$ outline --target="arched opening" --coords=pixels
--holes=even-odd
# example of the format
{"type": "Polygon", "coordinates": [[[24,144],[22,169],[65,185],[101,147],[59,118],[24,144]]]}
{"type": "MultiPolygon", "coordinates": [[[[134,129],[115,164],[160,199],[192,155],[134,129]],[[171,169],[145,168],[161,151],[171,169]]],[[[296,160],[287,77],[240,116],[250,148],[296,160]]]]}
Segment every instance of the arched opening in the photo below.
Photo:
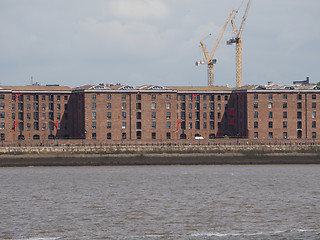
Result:
{"type": "Polygon", "coordinates": [[[18,135],[18,140],[25,140],[25,139],[24,135],[18,135]]]}
{"type": "Polygon", "coordinates": [[[54,135],[50,134],[48,137],[48,139],[54,139],[56,137],[54,135]]]}
{"type": "Polygon", "coordinates": [[[302,130],[298,130],[297,133],[297,138],[300,139],[302,138],[302,130]]]}
{"type": "Polygon", "coordinates": [[[209,134],[209,139],[214,139],[215,138],[215,134],[209,134]]]}
{"type": "Polygon", "coordinates": [[[181,134],[180,137],[180,139],[186,139],[186,134],[181,134]]]}
{"type": "Polygon", "coordinates": [[[39,140],[40,138],[40,136],[38,135],[33,135],[33,139],[35,140],[39,140]]]}

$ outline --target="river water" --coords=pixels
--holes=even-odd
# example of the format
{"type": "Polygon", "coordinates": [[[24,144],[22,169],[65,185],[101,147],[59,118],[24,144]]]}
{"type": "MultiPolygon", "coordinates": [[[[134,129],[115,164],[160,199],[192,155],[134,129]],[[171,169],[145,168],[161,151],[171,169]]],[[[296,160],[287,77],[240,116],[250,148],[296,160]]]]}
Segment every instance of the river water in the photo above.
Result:
{"type": "Polygon", "coordinates": [[[249,166],[147,166],[125,167],[40,167],[18,168],[0,168],[0,239],[10,239],[52,240],[60,239],[222,239],[320,239],[320,165],[251,165],[249,166]]]}

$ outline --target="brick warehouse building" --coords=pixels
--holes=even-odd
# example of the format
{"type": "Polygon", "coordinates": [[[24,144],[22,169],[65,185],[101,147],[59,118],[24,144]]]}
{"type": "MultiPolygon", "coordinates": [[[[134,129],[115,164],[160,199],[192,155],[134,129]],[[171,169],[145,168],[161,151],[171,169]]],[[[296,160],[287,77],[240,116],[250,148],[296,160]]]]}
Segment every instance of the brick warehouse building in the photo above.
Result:
{"type": "Polygon", "coordinates": [[[320,104],[320,91],[316,85],[307,83],[281,86],[271,84],[264,86],[245,86],[236,89],[225,87],[166,87],[151,85],[136,87],[125,85],[90,85],[74,88],[58,86],[41,86],[37,85],[18,87],[0,87],[0,127],[1,141],[18,141],[57,139],[87,139],[91,141],[100,140],[112,141],[143,140],[149,141],[160,140],[173,141],[179,139],[189,139],[202,138],[208,140],[227,136],[232,137],[254,139],[318,139],[320,133],[317,129],[320,104]]]}

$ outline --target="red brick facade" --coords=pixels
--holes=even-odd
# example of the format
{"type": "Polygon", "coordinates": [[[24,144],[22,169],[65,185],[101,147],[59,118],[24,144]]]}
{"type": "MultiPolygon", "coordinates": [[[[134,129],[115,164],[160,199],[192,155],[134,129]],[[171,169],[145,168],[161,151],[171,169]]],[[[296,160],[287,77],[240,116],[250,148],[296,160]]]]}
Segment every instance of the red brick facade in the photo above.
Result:
{"type": "Polygon", "coordinates": [[[92,86],[85,86],[72,89],[68,87],[48,86],[0,87],[0,127],[1,141],[34,140],[60,139],[64,138],[102,141],[171,141],[183,139],[211,139],[223,137],[257,139],[318,139],[320,135],[318,128],[320,124],[318,120],[320,113],[320,91],[314,84],[279,86],[275,85],[267,86],[247,86],[236,89],[224,87],[164,87],[149,85],[134,87],[123,85],[106,86],[102,85],[92,86]]]}

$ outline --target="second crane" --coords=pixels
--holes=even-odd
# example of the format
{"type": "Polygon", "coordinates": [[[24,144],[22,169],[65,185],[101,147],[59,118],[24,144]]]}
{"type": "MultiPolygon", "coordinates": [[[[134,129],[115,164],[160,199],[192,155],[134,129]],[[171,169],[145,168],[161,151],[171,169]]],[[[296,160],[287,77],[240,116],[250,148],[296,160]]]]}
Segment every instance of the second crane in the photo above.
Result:
{"type": "Polygon", "coordinates": [[[197,67],[198,66],[203,64],[207,64],[208,66],[208,86],[214,86],[214,70],[213,66],[216,62],[216,59],[213,59],[213,57],[220,42],[226,29],[228,24],[230,21],[232,16],[235,12],[237,10],[233,9],[230,13],[222,29],[218,38],[210,55],[208,53],[205,47],[201,41],[200,40],[200,44],[203,50],[205,58],[205,61],[202,61],[196,62],[197,67]]]}

